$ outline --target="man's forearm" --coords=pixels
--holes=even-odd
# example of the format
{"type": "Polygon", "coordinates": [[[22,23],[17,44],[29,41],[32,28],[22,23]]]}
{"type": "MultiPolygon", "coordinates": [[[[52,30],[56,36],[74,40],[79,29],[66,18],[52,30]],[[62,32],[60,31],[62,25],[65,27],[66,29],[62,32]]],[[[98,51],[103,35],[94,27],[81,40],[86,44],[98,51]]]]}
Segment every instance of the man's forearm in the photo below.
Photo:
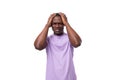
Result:
{"type": "Polygon", "coordinates": [[[35,48],[40,50],[44,49],[47,45],[46,40],[48,33],[48,31],[49,27],[47,23],[46,25],[40,34],[39,34],[34,43],[35,48]]]}
{"type": "Polygon", "coordinates": [[[72,45],[72,46],[76,47],[80,46],[82,41],[80,37],[70,25],[71,24],[67,23],[65,25],[66,27],[69,39],[72,45]]]}
{"type": "Polygon", "coordinates": [[[56,14],[54,12],[53,15],[52,13],[48,19],[48,22],[47,23],[42,31],[36,39],[34,43],[35,48],[40,50],[44,49],[47,45],[46,39],[47,39],[48,30],[51,25],[52,20],[53,18],[56,14]]]}

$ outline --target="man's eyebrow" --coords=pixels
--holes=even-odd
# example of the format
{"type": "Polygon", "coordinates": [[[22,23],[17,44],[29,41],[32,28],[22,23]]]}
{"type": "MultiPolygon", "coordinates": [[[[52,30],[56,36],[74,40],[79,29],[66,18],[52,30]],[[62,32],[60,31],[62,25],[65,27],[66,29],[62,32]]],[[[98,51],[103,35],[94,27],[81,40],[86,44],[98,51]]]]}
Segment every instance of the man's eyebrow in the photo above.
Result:
{"type": "Polygon", "coordinates": [[[62,22],[51,22],[53,23],[57,23],[60,24],[58,23],[63,24],[62,22]]]}

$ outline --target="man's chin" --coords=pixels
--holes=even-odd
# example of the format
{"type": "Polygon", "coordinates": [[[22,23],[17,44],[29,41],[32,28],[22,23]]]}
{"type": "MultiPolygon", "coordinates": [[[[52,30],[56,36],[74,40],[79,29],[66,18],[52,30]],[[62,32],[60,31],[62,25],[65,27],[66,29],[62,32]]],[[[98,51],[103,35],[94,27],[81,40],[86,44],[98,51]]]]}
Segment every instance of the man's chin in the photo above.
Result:
{"type": "Polygon", "coordinates": [[[56,32],[54,34],[59,36],[63,34],[64,33],[60,33],[56,32]]]}

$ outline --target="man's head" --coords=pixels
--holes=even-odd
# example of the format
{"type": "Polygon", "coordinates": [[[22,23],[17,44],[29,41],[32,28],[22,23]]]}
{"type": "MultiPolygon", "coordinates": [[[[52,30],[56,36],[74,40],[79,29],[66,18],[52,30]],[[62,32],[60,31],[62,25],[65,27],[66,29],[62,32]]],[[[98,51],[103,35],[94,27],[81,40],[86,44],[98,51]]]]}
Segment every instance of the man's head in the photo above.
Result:
{"type": "Polygon", "coordinates": [[[61,17],[58,12],[57,14],[56,12],[56,16],[53,18],[52,23],[52,28],[54,32],[55,35],[62,35],[64,33],[63,28],[64,30],[64,25],[62,21],[61,17]]]}

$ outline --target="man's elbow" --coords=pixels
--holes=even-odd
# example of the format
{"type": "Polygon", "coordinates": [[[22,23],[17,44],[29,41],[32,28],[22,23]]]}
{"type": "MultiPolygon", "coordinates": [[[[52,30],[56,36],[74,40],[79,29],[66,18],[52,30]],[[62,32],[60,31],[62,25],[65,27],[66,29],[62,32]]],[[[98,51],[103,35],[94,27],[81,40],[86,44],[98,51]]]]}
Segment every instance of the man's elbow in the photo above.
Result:
{"type": "Polygon", "coordinates": [[[76,48],[80,46],[82,44],[74,44],[73,46],[76,48]]]}
{"type": "Polygon", "coordinates": [[[39,50],[43,50],[43,49],[39,44],[39,46],[35,44],[34,45],[35,49],[39,50]]]}
{"type": "Polygon", "coordinates": [[[72,45],[76,48],[80,46],[81,46],[81,41],[79,42],[74,43],[74,45],[72,45]]]}
{"type": "Polygon", "coordinates": [[[40,50],[42,50],[42,48],[38,47],[35,46],[35,49],[40,50]]]}

